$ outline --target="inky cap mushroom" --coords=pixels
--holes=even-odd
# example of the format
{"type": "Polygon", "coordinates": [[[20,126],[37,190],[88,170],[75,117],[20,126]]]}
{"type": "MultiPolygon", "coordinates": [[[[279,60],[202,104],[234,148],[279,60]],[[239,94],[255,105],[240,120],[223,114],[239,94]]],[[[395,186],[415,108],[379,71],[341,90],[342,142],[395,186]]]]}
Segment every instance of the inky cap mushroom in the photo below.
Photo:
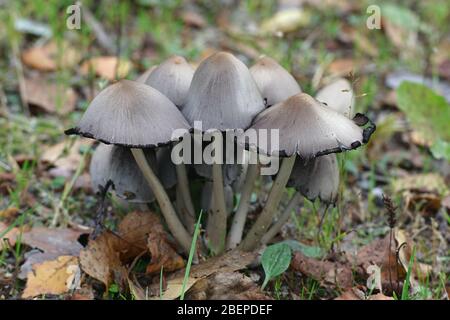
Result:
{"type": "Polygon", "coordinates": [[[256,84],[245,64],[229,53],[219,52],[204,60],[199,66],[195,72],[188,94],[186,103],[182,109],[182,111],[189,123],[193,124],[194,121],[202,121],[202,127],[204,131],[211,129],[217,129],[223,131],[229,129],[245,129],[250,125],[252,120],[260,111],[264,109],[264,103],[256,84]]]}
{"type": "Polygon", "coordinates": [[[104,143],[137,148],[153,147],[166,144],[180,137],[171,137],[175,129],[190,129],[189,125],[175,105],[164,95],[150,86],[129,80],[122,80],[103,90],[94,98],[77,127],[67,130],[65,134],[76,134],[95,139],[104,143]]]}
{"type": "MultiPolygon", "coordinates": [[[[93,155],[90,166],[90,171],[92,186],[95,191],[99,190],[99,186],[104,187],[109,179],[113,182],[113,188],[117,196],[130,202],[141,203],[148,203],[154,201],[154,196],[145,179],[142,175],[132,154],[130,149],[118,146],[99,144],[93,155]]],[[[155,167],[154,152],[148,151],[145,154],[150,166],[155,167]]]]}
{"type": "Polygon", "coordinates": [[[195,70],[182,56],[173,56],[158,66],[150,73],[145,82],[148,85],[156,89],[168,97],[176,106],[181,107],[185,103],[188,92],[195,70]]]}
{"type": "Polygon", "coordinates": [[[365,128],[359,127],[365,125],[369,122],[368,118],[361,114],[357,114],[353,120],[349,119],[333,110],[331,110],[307,94],[301,93],[292,97],[265,110],[258,115],[250,129],[279,129],[279,148],[271,147],[269,137],[266,149],[260,145],[252,147],[258,147],[259,151],[271,155],[278,155],[288,157],[297,154],[304,159],[308,159],[331,153],[335,153],[356,148],[367,142],[375,129],[375,125],[372,123],[365,128]]]}
{"type": "Polygon", "coordinates": [[[257,61],[250,69],[250,71],[265,101],[267,106],[271,106],[275,104],[283,101],[296,94],[302,92],[301,88],[291,74],[274,60],[264,56],[257,61]]]}
{"type": "Polygon", "coordinates": [[[355,100],[353,90],[350,82],[343,78],[340,78],[322,88],[317,94],[316,97],[317,100],[325,104],[331,109],[336,111],[344,115],[349,118],[352,118],[354,115],[354,108],[355,100]]]}
{"type": "Polygon", "coordinates": [[[317,198],[328,204],[334,204],[337,198],[339,185],[339,171],[335,154],[329,154],[312,159],[308,161],[305,161],[298,157],[297,157],[289,180],[286,186],[296,188],[304,196],[313,202],[317,198]]]}

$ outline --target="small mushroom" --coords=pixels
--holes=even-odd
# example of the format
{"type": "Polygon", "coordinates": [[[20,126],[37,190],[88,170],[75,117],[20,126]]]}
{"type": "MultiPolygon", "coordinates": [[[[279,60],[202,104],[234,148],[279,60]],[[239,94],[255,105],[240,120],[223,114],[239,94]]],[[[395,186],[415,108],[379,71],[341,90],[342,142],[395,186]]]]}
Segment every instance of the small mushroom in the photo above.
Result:
{"type": "MultiPolygon", "coordinates": [[[[104,144],[99,144],[94,153],[91,160],[90,169],[91,182],[94,190],[98,192],[100,186],[104,187],[109,179],[113,182],[113,189],[119,198],[135,203],[149,203],[154,201],[154,196],[146,181],[142,175],[130,150],[124,147],[104,144]]],[[[153,150],[145,150],[146,159],[153,168],[156,165],[153,150]]]]}
{"type": "Polygon", "coordinates": [[[291,74],[274,60],[268,56],[263,56],[249,69],[265,101],[267,106],[271,106],[275,104],[283,101],[296,94],[303,92],[297,82],[291,74]]]}
{"type": "Polygon", "coordinates": [[[313,202],[317,197],[323,202],[327,204],[334,204],[337,198],[339,185],[339,170],[336,155],[334,154],[329,154],[306,161],[305,161],[298,157],[297,157],[289,180],[287,184],[288,187],[293,187],[299,191],[304,196],[313,202]]]}
{"type": "Polygon", "coordinates": [[[185,104],[188,92],[195,70],[182,56],[172,56],[158,66],[150,73],[145,81],[146,84],[156,89],[165,95],[179,108],[185,104]]]}
{"type": "Polygon", "coordinates": [[[127,80],[121,80],[105,89],[96,96],[82,117],[77,127],[67,130],[65,134],[76,134],[95,139],[102,142],[131,148],[131,152],[155,196],[170,230],[179,243],[186,252],[190,251],[191,237],[179,219],[163,186],[155,173],[148,163],[142,148],[154,148],[158,146],[166,145],[181,138],[182,132],[190,130],[190,126],[177,108],[170,100],[157,90],[147,85],[127,80]],[[173,136],[174,132],[179,132],[181,136],[173,136]]]}
{"type": "Polygon", "coordinates": [[[306,160],[314,158],[318,156],[355,149],[368,141],[375,128],[373,123],[363,129],[358,125],[366,125],[370,120],[364,116],[359,114],[352,120],[328,108],[310,96],[304,93],[299,93],[286,100],[267,109],[258,115],[250,129],[261,130],[279,129],[279,147],[269,145],[263,148],[257,145],[252,145],[260,151],[269,155],[277,155],[285,157],[270,192],[265,206],[244,240],[240,245],[243,250],[251,250],[258,246],[260,240],[270,225],[276,209],[281,199],[282,194],[293,168],[296,156],[306,160]]]}
{"type": "Polygon", "coordinates": [[[336,111],[344,115],[349,118],[352,118],[354,115],[354,108],[355,102],[354,93],[351,85],[349,81],[343,78],[339,78],[326,86],[319,90],[316,96],[317,100],[327,105],[331,109],[336,111]]]}
{"type": "MultiPolygon", "coordinates": [[[[182,108],[182,112],[191,125],[196,121],[201,121],[203,131],[216,130],[222,131],[239,129],[244,130],[250,125],[253,119],[265,106],[257,86],[245,64],[229,53],[223,52],[218,52],[204,60],[195,71],[185,104],[182,108]]],[[[222,165],[215,162],[212,166],[213,190],[213,208],[209,213],[207,230],[216,229],[214,237],[210,237],[210,247],[216,253],[221,253],[225,248],[226,235],[227,213],[222,169],[222,165]]]]}
{"type": "Polygon", "coordinates": [[[181,110],[191,125],[196,121],[202,121],[203,130],[215,129],[222,131],[233,129],[246,129],[251,123],[253,119],[260,111],[264,109],[264,103],[257,86],[245,64],[229,53],[223,52],[218,52],[204,60],[195,71],[185,104],[181,110]]]}

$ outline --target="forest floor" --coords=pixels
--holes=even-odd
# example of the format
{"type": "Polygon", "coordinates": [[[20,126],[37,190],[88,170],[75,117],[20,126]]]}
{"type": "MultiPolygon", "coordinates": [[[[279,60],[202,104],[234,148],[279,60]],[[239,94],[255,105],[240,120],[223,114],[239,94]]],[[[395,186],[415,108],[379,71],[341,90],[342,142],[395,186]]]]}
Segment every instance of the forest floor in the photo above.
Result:
{"type": "MultiPolygon", "coordinates": [[[[97,256],[85,248],[88,233],[94,228],[99,198],[92,190],[88,167],[94,144],[86,139],[66,137],[63,132],[74,125],[98,91],[117,78],[135,79],[148,68],[177,53],[195,64],[217,50],[231,51],[249,66],[263,53],[275,59],[294,75],[304,92],[312,94],[336,76],[347,77],[354,86],[357,112],[365,113],[377,123],[377,130],[367,146],[338,156],[341,172],[339,201],[333,209],[307,201],[291,218],[274,241],[293,240],[296,245],[289,269],[269,282],[263,291],[264,269],[256,264],[246,265],[255,255],[237,257],[229,254],[222,258],[230,267],[224,268],[211,257],[209,265],[195,265],[191,271],[186,299],[242,298],[266,299],[448,299],[450,288],[449,272],[450,178],[450,4],[445,0],[414,2],[394,1],[382,6],[380,29],[368,29],[369,1],[332,0],[256,1],[166,1],[152,0],[124,1],[113,5],[111,1],[82,1],[91,14],[83,13],[80,30],[68,30],[66,9],[72,1],[60,1],[50,6],[44,0],[0,2],[0,299],[136,299],[159,298],[160,288],[165,289],[165,298],[176,298],[183,267],[187,259],[171,250],[160,253],[167,260],[160,262],[150,247],[152,257],[138,245],[147,248],[148,224],[154,225],[156,214],[145,216],[108,196],[105,226],[114,232],[105,232],[97,243],[102,254],[97,256]],[[127,244],[110,242],[116,233],[139,244],[126,249],[128,257],[119,257],[107,251],[127,244]],[[100,260],[102,270],[86,271],[100,260]],[[400,85],[404,79],[419,84],[400,85]],[[133,229],[133,235],[123,232],[133,229]]],[[[155,233],[153,237],[167,241],[165,234],[155,233]]],[[[256,211],[250,214],[250,221],[256,217],[256,211]]]]}

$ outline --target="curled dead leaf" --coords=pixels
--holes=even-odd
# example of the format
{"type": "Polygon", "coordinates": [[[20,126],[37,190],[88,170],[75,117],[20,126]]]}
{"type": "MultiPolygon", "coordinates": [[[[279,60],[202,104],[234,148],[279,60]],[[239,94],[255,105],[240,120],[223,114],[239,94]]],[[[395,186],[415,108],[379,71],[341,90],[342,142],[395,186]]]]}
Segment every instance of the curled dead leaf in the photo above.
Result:
{"type": "Polygon", "coordinates": [[[295,270],[300,272],[320,282],[323,287],[337,287],[343,289],[350,288],[353,284],[353,273],[351,264],[337,261],[319,260],[307,257],[300,252],[296,252],[290,266],[295,270]]]}

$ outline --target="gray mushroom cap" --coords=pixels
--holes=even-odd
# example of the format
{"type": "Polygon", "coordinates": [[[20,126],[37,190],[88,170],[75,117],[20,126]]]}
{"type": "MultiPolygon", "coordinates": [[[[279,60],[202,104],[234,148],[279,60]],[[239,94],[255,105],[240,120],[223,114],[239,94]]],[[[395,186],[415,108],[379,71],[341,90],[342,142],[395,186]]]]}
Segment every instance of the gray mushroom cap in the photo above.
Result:
{"type": "Polygon", "coordinates": [[[168,97],[176,106],[181,107],[185,103],[189,88],[195,71],[193,67],[181,56],[172,56],[154,69],[149,75],[145,81],[146,84],[156,89],[168,97]]]}
{"type": "Polygon", "coordinates": [[[304,196],[313,202],[317,198],[328,204],[333,204],[336,202],[339,188],[339,170],[336,155],[334,154],[329,154],[305,161],[298,157],[297,157],[289,180],[286,186],[296,188],[304,196]]]}
{"type": "Polygon", "coordinates": [[[266,101],[266,105],[270,106],[283,101],[296,94],[303,92],[297,82],[291,74],[274,60],[268,57],[262,57],[249,69],[263,97],[266,101]]]}
{"type": "Polygon", "coordinates": [[[166,144],[179,138],[184,133],[180,132],[179,136],[172,136],[176,129],[190,129],[189,125],[175,105],[164,95],[150,86],[129,80],[121,80],[103,90],[95,97],[82,117],[77,127],[67,130],[65,134],[77,134],[106,143],[138,148],[153,147],[166,144]]]}
{"type": "Polygon", "coordinates": [[[310,96],[304,93],[300,93],[263,111],[258,115],[249,129],[267,129],[270,135],[270,129],[279,129],[279,146],[271,146],[269,137],[267,145],[250,143],[250,147],[256,147],[261,152],[270,155],[290,156],[296,154],[305,159],[310,159],[321,155],[355,149],[368,141],[375,128],[373,122],[365,128],[359,127],[368,124],[369,119],[363,115],[358,114],[351,120],[333,110],[331,110],[310,96]]]}
{"type": "Polygon", "coordinates": [[[264,109],[264,103],[258,88],[249,71],[245,64],[229,53],[219,52],[209,57],[202,62],[196,70],[190,87],[185,105],[181,110],[191,125],[196,121],[202,121],[202,127],[204,131],[211,129],[217,129],[223,131],[229,129],[245,129],[250,125],[252,120],[260,111],[264,109]]]}
{"type": "Polygon", "coordinates": [[[339,78],[326,86],[319,90],[316,96],[316,99],[321,102],[326,104],[329,108],[338,112],[344,115],[349,118],[352,118],[354,115],[354,108],[355,102],[354,93],[350,82],[343,78],[339,78]]]}
{"type": "MultiPolygon", "coordinates": [[[[118,197],[131,202],[140,203],[148,203],[154,201],[154,195],[143,177],[131,152],[128,148],[113,145],[99,144],[94,153],[91,161],[90,168],[91,181],[94,191],[98,191],[100,186],[105,186],[108,180],[113,181],[113,189],[118,197]]],[[[147,160],[152,167],[156,167],[154,151],[146,149],[145,153],[147,160]]]]}

